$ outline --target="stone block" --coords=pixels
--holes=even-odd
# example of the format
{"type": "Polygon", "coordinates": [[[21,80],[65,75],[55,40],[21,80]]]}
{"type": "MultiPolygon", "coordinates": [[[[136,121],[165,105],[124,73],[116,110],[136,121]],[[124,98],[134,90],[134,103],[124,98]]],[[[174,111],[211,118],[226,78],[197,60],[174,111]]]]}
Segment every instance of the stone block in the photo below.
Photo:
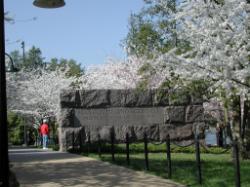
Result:
{"type": "Polygon", "coordinates": [[[191,96],[191,104],[194,105],[202,105],[203,104],[203,100],[202,96],[191,96]]]}
{"type": "Polygon", "coordinates": [[[109,106],[110,106],[109,99],[109,90],[83,90],[79,92],[81,102],[80,106],[84,108],[103,108],[109,106]]]}
{"type": "Polygon", "coordinates": [[[128,107],[137,107],[152,106],[152,95],[150,90],[143,91],[135,90],[125,90],[126,95],[125,106],[128,107]]]}
{"type": "Polygon", "coordinates": [[[100,136],[100,139],[103,141],[107,142],[111,142],[111,133],[113,129],[113,127],[111,126],[102,126],[104,127],[100,127],[100,129],[99,129],[97,134],[101,135],[100,136]]]}
{"type": "Polygon", "coordinates": [[[170,139],[173,140],[178,141],[189,140],[194,138],[193,125],[194,124],[187,124],[185,125],[176,127],[176,128],[170,130],[170,139]]]}
{"type": "Polygon", "coordinates": [[[86,134],[89,134],[90,138],[90,141],[93,142],[97,142],[98,140],[98,135],[100,134],[99,132],[102,127],[99,125],[94,124],[92,125],[88,125],[84,126],[85,128],[86,134]]]}
{"type": "Polygon", "coordinates": [[[159,137],[160,141],[166,141],[167,135],[169,135],[171,129],[173,129],[172,125],[168,124],[163,124],[165,125],[159,125],[159,137]]]}
{"type": "Polygon", "coordinates": [[[116,140],[116,141],[121,142],[125,142],[126,140],[126,133],[128,133],[129,137],[131,140],[134,139],[135,139],[135,137],[133,133],[132,134],[133,130],[133,126],[125,125],[121,125],[123,126],[115,126],[114,129],[116,140]]]}
{"type": "Polygon", "coordinates": [[[171,140],[176,141],[181,141],[186,140],[193,139],[194,135],[193,130],[193,124],[188,124],[181,126],[176,126],[173,124],[167,124],[165,125],[160,125],[159,127],[160,135],[160,139],[161,141],[165,141],[168,134],[169,134],[171,140]]]}
{"type": "Polygon", "coordinates": [[[73,147],[73,143],[75,147],[79,147],[80,146],[80,142],[83,143],[86,139],[86,135],[84,127],[80,127],[76,128],[58,128],[59,138],[60,151],[64,152],[73,147]]]}
{"type": "Polygon", "coordinates": [[[165,121],[163,122],[168,123],[184,123],[185,121],[185,107],[183,106],[168,106],[170,107],[165,107],[165,111],[164,113],[165,121]]]}
{"type": "Polygon", "coordinates": [[[75,107],[76,103],[76,91],[74,90],[62,90],[60,93],[60,104],[62,108],[70,108],[75,107]]]}
{"type": "Polygon", "coordinates": [[[70,108],[61,108],[58,118],[59,127],[70,127],[74,126],[74,109],[70,108]]]}
{"type": "Polygon", "coordinates": [[[204,110],[203,105],[190,105],[186,107],[185,118],[185,122],[188,123],[203,121],[204,121],[204,110]]]}
{"type": "Polygon", "coordinates": [[[155,141],[159,140],[159,125],[157,124],[153,124],[155,125],[139,126],[133,126],[131,134],[131,138],[136,141],[143,141],[144,139],[144,133],[148,134],[147,135],[147,138],[151,140],[155,140],[155,141]]]}
{"type": "Polygon", "coordinates": [[[125,106],[126,94],[125,90],[110,90],[109,98],[110,102],[110,106],[113,107],[123,107],[125,106]]]}

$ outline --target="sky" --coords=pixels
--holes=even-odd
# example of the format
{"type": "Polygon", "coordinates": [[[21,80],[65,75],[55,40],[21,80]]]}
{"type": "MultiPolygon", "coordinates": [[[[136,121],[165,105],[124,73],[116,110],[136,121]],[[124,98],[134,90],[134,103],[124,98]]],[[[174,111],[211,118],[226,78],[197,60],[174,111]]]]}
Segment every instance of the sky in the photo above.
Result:
{"type": "Polygon", "coordinates": [[[6,52],[9,53],[14,50],[21,50],[21,41],[25,41],[25,47],[26,51],[33,46],[41,48],[42,56],[45,57],[45,61],[49,61],[53,57],[59,58],[74,59],[78,62],[82,64],[82,67],[105,63],[107,58],[112,57],[123,59],[127,58],[124,50],[121,46],[122,41],[128,32],[128,21],[130,14],[138,12],[143,6],[143,0],[65,0],[66,6],[56,9],[46,9],[38,8],[32,5],[33,0],[5,0],[5,12],[8,11],[10,16],[12,16],[15,20],[15,24],[5,23],[6,52]]]}

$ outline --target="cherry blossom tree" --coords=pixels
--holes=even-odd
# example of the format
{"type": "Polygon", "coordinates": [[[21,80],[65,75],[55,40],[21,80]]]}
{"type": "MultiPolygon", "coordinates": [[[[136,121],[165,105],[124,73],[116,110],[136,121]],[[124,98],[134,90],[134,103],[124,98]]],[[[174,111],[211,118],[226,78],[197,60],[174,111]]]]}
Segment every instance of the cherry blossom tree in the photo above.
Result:
{"type": "Polygon", "coordinates": [[[22,71],[15,73],[7,73],[7,99],[8,109],[13,111],[25,114],[31,114],[40,118],[54,116],[58,114],[60,106],[59,105],[59,98],[60,90],[65,89],[69,89],[72,85],[76,79],[75,77],[67,77],[66,74],[67,71],[63,71],[59,69],[55,71],[50,71],[43,69],[37,69],[30,71],[22,71]]]}
{"type": "Polygon", "coordinates": [[[138,69],[140,68],[144,61],[144,59],[140,58],[132,57],[131,55],[126,61],[112,58],[109,58],[105,64],[90,67],[86,69],[86,73],[78,80],[82,83],[79,86],[80,89],[121,89],[136,88],[137,84],[141,77],[138,73],[138,69]]]}
{"type": "Polygon", "coordinates": [[[247,91],[248,85],[247,80],[249,77],[250,64],[249,63],[249,50],[250,45],[248,41],[248,36],[246,28],[246,21],[248,16],[246,13],[246,9],[247,3],[243,0],[233,0],[223,1],[223,4],[218,4],[214,1],[192,0],[188,0],[181,4],[178,8],[175,18],[178,25],[177,31],[179,40],[187,42],[191,50],[182,51],[182,53],[178,55],[176,54],[177,48],[173,49],[159,58],[167,63],[167,68],[172,68],[182,77],[188,80],[199,79],[214,80],[213,89],[222,88],[229,89],[230,86],[239,88],[237,92],[242,92],[247,91]]]}
{"type": "MultiPolygon", "coordinates": [[[[234,138],[241,136],[241,124],[240,120],[244,118],[242,114],[243,108],[235,105],[235,98],[241,95],[240,103],[244,103],[243,95],[245,98],[249,95],[250,81],[250,65],[249,61],[250,53],[250,24],[249,20],[250,6],[246,0],[227,0],[223,1],[207,0],[187,0],[179,3],[177,7],[176,14],[173,16],[176,23],[176,32],[178,37],[179,43],[183,43],[187,46],[182,49],[180,45],[172,49],[163,55],[160,55],[155,61],[161,63],[166,63],[164,67],[166,72],[173,72],[185,82],[189,82],[195,80],[202,80],[211,82],[207,91],[213,92],[217,99],[223,102],[225,107],[228,111],[226,117],[230,125],[234,138]],[[235,113],[241,113],[240,116],[235,113]]],[[[163,7],[166,1],[161,1],[163,7]]],[[[170,74],[166,73],[166,78],[170,74]]],[[[242,142],[246,141],[242,138],[242,142]]]]}

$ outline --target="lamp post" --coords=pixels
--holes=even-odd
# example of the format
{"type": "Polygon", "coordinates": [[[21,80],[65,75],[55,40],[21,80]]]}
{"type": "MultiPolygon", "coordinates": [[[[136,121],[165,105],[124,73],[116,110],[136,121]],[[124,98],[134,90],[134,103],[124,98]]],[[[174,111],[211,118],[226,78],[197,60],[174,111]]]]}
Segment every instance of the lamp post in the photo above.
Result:
{"type": "Polygon", "coordinates": [[[1,26],[0,33],[0,169],[0,186],[8,186],[9,184],[9,168],[8,149],[8,142],[7,121],[7,113],[6,92],[6,85],[5,64],[5,47],[4,26],[4,0],[0,0],[0,22],[1,26]]]}
{"type": "Polygon", "coordinates": [[[18,70],[19,69],[14,66],[14,62],[12,58],[9,54],[5,52],[5,66],[5,71],[8,72],[17,72],[18,70]],[[7,58],[9,60],[6,61],[7,58]],[[10,63],[6,63],[6,62],[8,62],[10,63]]]}
{"type": "MultiPolygon", "coordinates": [[[[0,0],[0,186],[7,187],[9,186],[9,168],[8,147],[8,141],[7,120],[7,112],[6,91],[6,76],[5,71],[6,73],[5,60],[5,37],[4,32],[5,34],[4,19],[4,0],[0,0]]],[[[65,5],[65,2],[62,0],[35,0],[33,3],[35,6],[43,8],[57,8],[61,7],[65,5]]]]}

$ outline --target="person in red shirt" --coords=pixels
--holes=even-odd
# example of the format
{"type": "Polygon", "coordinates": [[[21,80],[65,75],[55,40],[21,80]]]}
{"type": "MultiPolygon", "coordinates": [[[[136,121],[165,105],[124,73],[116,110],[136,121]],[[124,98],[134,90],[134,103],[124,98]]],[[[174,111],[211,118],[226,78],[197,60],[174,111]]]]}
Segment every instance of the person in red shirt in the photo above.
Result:
{"type": "Polygon", "coordinates": [[[44,118],[43,123],[40,127],[40,132],[42,136],[43,140],[43,149],[48,149],[48,141],[49,129],[48,124],[46,118],[45,120],[44,118]]]}

